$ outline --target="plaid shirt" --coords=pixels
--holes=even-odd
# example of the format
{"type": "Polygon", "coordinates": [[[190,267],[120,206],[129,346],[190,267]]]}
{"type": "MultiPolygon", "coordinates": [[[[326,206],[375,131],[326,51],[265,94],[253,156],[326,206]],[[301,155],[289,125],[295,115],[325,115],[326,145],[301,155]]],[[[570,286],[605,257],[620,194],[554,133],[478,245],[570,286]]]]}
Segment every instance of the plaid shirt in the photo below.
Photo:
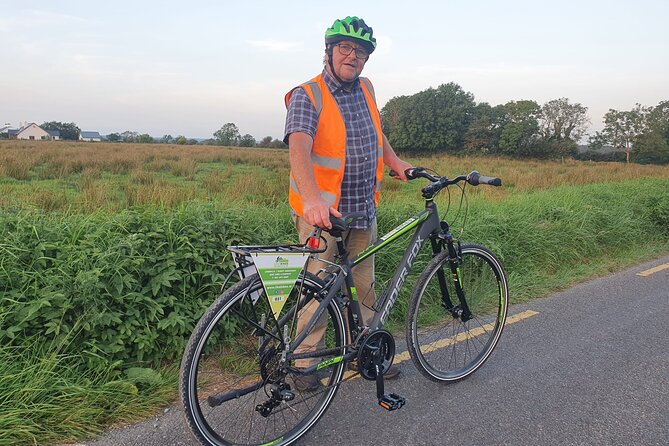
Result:
{"type": "MultiPolygon", "coordinates": [[[[364,212],[368,217],[367,221],[361,220],[352,224],[353,228],[368,229],[376,214],[374,196],[377,162],[377,134],[359,80],[355,81],[351,93],[340,88],[340,84],[324,69],[323,78],[338,105],[345,124],[346,134],[346,154],[344,174],[338,210],[343,214],[355,212],[364,212]]],[[[289,104],[286,121],[284,142],[288,142],[288,136],[294,132],[304,132],[314,138],[318,122],[316,109],[303,88],[297,88],[293,93],[289,104]]],[[[375,108],[371,113],[379,113],[375,108]]]]}

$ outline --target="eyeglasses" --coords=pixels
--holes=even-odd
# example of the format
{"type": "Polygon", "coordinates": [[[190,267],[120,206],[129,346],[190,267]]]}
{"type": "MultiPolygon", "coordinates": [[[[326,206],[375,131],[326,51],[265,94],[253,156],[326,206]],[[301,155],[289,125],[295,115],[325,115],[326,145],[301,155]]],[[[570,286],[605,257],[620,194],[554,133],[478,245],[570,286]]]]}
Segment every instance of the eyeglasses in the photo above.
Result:
{"type": "Polygon", "coordinates": [[[368,51],[363,48],[355,48],[348,44],[343,44],[334,44],[339,48],[339,52],[343,55],[346,56],[350,55],[353,50],[355,50],[355,55],[357,59],[368,59],[369,55],[368,51]]]}

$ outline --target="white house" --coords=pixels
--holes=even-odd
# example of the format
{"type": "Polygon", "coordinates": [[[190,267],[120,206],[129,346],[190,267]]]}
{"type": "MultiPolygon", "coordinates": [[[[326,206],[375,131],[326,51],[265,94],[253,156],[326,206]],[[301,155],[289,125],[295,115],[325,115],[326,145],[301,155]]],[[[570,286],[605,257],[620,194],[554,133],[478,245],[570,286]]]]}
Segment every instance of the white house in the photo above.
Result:
{"type": "Polygon", "coordinates": [[[86,141],[101,141],[102,139],[101,135],[96,131],[81,131],[80,133],[79,140],[86,141]]]}
{"type": "MultiPolygon", "coordinates": [[[[43,129],[34,123],[30,123],[17,130],[14,136],[16,139],[27,140],[45,140],[60,139],[58,131],[53,135],[49,132],[43,129]]],[[[10,132],[10,135],[14,133],[15,132],[10,132]]]]}

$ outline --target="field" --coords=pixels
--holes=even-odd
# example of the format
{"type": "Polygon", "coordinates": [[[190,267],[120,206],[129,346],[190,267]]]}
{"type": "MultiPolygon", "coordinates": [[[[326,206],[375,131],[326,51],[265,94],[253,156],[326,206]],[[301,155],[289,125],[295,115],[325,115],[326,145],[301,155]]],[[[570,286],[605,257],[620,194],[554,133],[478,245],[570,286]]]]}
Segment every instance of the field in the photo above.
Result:
{"type": "MultiPolygon", "coordinates": [[[[211,146],[189,146],[142,144],[117,144],[26,141],[0,141],[0,207],[13,209],[35,207],[48,211],[89,212],[100,210],[117,211],[133,206],[148,205],[170,207],[195,200],[244,205],[281,206],[286,200],[289,167],[286,149],[240,149],[211,146]]],[[[434,156],[429,158],[407,159],[416,164],[431,168],[444,175],[464,174],[475,168],[482,173],[501,177],[505,181],[502,189],[484,189],[480,192],[492,199],[502,199],[515,193],[550,189],[564,185],[579,185],[651,178],[667,178],[669,167],[566,161],[510,161],[492,158],[434,156]]],[[[399,183],[389,180],[384,183],[384,200],[388,202],[405,201],[411,198],[399,183]]]]}
{"type": "MultiPolygon", "coordinates": [[[[165,145],[0,141],[0,383],[0,444],[48,444],[85,439],[111,423],[124,422],[146,415],[175,396],[175,366],[196,319],[215,297],[231,266],[225,246],[243,243],[283,243],[296,241],[286,202],[289,164],[287,150],[165,145]]],[[[459,238],[485,244],[499,254],[510,276],[510,297],[515,304],[669,251],[669,167],[566,161],[560,162],[523,161],[495,158],[437,156],[406,159],[449,176],[476,171],[503,179],[503,187],[467,188],[468,214],[461,211],[458,191],[438,196],[437,202],[459,238]]],[[[383,234],[422,208],[419,182],[405,184],[388,178],[384,181],[378,228],[383,234]]],[[[401,246],[376,257],[379,289],[399,260],[401,246]]],[[[391,328],[401,331],[408,292],[403,293],[391,318],[391,328]]],[[[429,258],[425,254],[418,259],[418,269],[429,258]]]]}

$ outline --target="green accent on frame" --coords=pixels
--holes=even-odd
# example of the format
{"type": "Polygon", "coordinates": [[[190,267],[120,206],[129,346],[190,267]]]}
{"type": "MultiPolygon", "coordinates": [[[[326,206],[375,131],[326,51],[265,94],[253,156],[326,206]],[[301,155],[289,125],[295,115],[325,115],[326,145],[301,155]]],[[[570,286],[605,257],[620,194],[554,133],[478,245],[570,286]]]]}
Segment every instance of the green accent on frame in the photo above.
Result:
{"type": "Polygon", "coordinates": [[[354,265],[358,264],[373,254],[387,246],[416,227],[422,222],[426,220],[430,215],[430,211],[426,209],[395,228],[385,235],[381,237],[373,244],[368,247],[356,256],[352,263],[354,265]]]}

